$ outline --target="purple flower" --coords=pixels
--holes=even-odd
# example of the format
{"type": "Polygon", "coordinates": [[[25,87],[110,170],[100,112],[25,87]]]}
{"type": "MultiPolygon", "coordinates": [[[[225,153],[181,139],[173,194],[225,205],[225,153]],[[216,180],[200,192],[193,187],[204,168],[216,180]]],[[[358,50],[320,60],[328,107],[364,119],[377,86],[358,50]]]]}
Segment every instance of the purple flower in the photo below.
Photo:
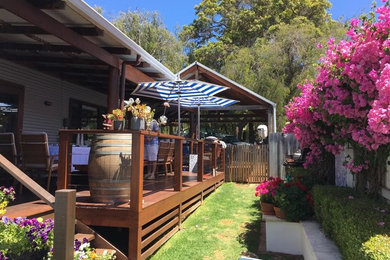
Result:
{"type": "Polygon", "coordinates": [[[349,197],[348,195],[348,199],[352,199],[350,200],[354,199],[354,196],[350,195],[349,197]]]}
{"type": "Polygon", "coordinates": [[[76,239],[74,242],[74,249],[75,251],[79,250],[80,245],[81,247],[81,242],[76,239]]]}
{"type": "Polygon", "coordinates": [[[380,226],[384,226],[385,224],[385,222],[381,221],[382,222],[378,222],[379,227],[380,226]]]}

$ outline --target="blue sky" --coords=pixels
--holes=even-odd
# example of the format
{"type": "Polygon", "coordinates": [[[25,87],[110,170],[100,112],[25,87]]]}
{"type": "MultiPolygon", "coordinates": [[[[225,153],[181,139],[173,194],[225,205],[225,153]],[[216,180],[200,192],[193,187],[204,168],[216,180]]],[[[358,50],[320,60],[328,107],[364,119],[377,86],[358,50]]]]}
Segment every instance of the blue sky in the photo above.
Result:
{"type": "MultiPolygon", "coordinates": [[[[176,26],[189,25],[195,17],[194,6],[200,3],[202,0],[125,0],[85,0],[89,5],[93,6],[97,5],[103,7],[104,12],[104,16],[110,20],[114,17],[118,15],[119,11],[131,10],[140,9],[138,10],[158,11],[161,15],[165,24],[170,31],[175,31],[176,26]]],[[[330,11],[334,19],[338,19],[340,17],[349,18],[357,16],[363,12],[369,12],[372,0],[331,0],[332,8],[330,11]]],[[[376,2],[380,3],[379,0],[376,2]]]]}

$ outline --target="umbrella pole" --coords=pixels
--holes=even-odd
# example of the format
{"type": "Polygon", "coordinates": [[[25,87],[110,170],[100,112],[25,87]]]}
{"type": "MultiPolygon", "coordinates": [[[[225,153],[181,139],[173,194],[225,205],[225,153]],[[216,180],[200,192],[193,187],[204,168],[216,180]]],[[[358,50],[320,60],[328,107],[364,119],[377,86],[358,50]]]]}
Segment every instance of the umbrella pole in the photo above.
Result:
{"type": "Polygon", "coordinates": [[[180,116],[180,82],[178,85],[178,136],[181,136],[181,131],[180,116]]]}
{"type": "Polygon", "coordinates": [[[197,130],[198,130],[197,133],[197,139],[200,139],[200,105],[198,105],[198,110],[197,125],[198,125],[197,130]]]}

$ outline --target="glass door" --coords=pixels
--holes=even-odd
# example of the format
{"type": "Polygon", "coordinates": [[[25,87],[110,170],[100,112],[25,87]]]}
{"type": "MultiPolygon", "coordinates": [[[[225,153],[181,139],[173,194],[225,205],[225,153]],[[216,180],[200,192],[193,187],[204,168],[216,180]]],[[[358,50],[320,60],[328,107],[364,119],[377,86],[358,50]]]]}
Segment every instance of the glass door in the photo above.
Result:
{"type": "Polygon", "coordinates": [[[23,109],[24,89],[22,86],[0,80],[0,132],[13,132],[16,138],[18,137],[18,133],[21,132],[23,119],[23,109]]]}

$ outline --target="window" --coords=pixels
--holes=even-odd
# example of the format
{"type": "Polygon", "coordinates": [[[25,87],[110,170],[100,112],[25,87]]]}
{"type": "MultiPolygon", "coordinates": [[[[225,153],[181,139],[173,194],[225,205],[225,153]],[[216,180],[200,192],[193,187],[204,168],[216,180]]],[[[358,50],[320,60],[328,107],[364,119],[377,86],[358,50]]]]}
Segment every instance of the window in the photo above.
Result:
{"type": "Polygon", "coordinates": [[[68,127],[72,129],[102,129],[103,120],[102,116],[105,112],[107,108],[103,107],[78,100],[70,99],[69,112],[69,123],[68,127]]]}

